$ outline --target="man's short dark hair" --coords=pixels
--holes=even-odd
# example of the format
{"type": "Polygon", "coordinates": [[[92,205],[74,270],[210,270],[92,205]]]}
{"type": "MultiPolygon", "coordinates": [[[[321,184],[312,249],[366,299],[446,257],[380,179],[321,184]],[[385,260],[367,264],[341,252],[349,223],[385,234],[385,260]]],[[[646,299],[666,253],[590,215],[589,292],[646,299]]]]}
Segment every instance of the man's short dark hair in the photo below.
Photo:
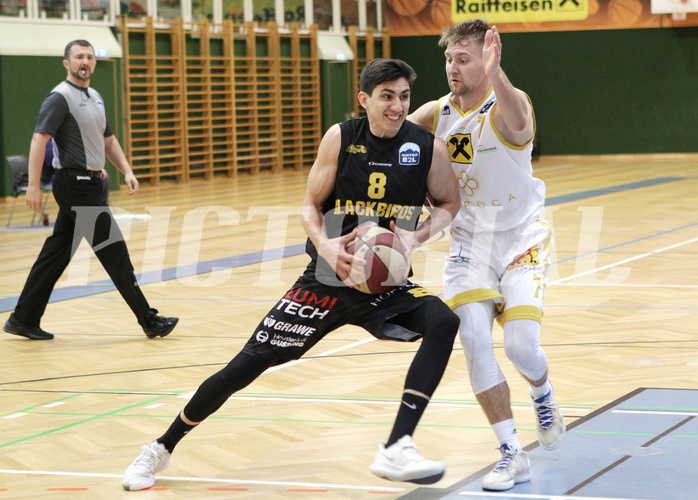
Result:
{"type": "Polygon", "coordinates": [[[65,48],[64,53],[64,58],[65,60],[69,60],[70,53],[71,49],[74,45],[77,45],[83,47],[91,47],[94,53],[94,48],[91,44],[91,43],[85,40],[79,39],[80,40],[75,40],[68,43],[65,48]]]}
{"type": "Polygon", "coordinates": [[[474,40],[478,42],[482,45],[484,43],[485,35],[489,29],[488,22],[484,19],[470,19],[462,23],[450,26],[444,29],[439,41],[439,46],[446,48],[451,45],[466,40],[474,40]]]}
{"type": "Polygon", "coordinates": [[[364,92],[370,95],[376,86],[382,83],[394,81],[400,78],[405,78],[411,90],[412,85],[416,78],[416,73],[413,68],[403,61],[398,59],[375,59],[368,64],[362,71],[360,78],[360,91],[364,92]]]}

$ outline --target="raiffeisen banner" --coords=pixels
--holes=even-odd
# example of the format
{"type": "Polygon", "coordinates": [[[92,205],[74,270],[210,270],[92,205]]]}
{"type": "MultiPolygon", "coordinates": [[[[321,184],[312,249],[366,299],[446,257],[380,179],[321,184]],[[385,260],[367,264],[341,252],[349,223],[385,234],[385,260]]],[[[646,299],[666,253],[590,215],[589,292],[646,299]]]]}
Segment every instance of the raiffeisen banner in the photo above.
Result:
{"type": "Polygon", "coordinates": [[[588,17],[588,7],[587,0],[451,0],[451,16],[454,23],[461,22],[474,17],[482,17],[487,19],[490,24],[511,23],[533,21],[558,21],[583,20],[588,17]]]}
{"type": "Polygon", "coordinates": [[[698,13],[691,11],[698,0],[384,0],[384,24],[391,36],[440,35],[446,26],[474,18],[484,18],[491,24],[496,24],[500,32],[521,32],[612,29],[652,28],[698,26],[698,13]],[[664,3],[661,9],[653,4],[664,3]]]}

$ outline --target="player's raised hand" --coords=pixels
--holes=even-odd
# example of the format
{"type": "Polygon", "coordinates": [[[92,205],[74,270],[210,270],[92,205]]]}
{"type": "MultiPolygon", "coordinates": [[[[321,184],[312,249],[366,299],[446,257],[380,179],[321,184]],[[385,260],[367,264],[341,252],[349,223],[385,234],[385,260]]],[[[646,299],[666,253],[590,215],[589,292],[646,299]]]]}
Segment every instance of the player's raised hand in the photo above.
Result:
{"type": "Polygon", "coordinates": [[[486,33],[482,51],[482,57],[485,68],[485,72],[489,78],[497,72],[500,67],[502,48],[501,38],[496,26],[492,26],[490,30],[486,33]]]}

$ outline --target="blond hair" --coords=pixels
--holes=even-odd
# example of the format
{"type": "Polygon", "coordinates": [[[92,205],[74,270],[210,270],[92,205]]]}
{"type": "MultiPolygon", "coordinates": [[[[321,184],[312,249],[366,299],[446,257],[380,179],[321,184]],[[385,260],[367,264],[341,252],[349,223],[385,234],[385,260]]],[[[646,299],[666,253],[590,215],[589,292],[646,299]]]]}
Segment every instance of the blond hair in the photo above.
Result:
{"type": "Polygon", "coordinates": [[[439,41],[439,46],[446,48],[453,44],[457,44],[463,41],[470,40],[475,40],[481,45],[484,43],[485,35],[489,29],[488,22],[484,19],[479,18],[477,19],[471,19],[459,24],[450,26],[444,29],[439,41]]]}

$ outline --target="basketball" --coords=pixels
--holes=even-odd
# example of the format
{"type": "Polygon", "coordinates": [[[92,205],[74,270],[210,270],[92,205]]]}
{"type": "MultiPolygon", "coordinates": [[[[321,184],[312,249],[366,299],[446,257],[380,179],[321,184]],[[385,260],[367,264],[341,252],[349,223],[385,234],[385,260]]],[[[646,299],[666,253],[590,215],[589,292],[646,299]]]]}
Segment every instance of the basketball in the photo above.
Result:
{"type": "Polygon", "coordinates": [[[430,0],[387,0],[388,4],[397,15],[404,16],[415,16],[424,10],[430,0]]]}
{"type": "Polygon", "coordinates": [[[588,3],[588,17],[592,17],[598,13],[600,9],[599,2],[598,0],[589,0],[588,3]]]}
{"type": "Polygon", "coordinates": [[[436,25],[440,28],[450,25],[452,23],[451,12],[451,0],[433,0],[431,3],[431,7],[430,14],[432,19],[436,25]]]}
{"type": "Polygon", "coordinates": [[[395,287],[405,279],[409,267],[409,263],[405,256],[407,252],[404,246],[397,236],[390,230],[383,228],[372,222],[361,223],[357,228],[357,236],[346,246],[347,252],[366,261],[366,265],[362,267],[355,265],[349,275],[351,279],[359,285],[358,290],[368,294],[377,294],[385,292],[395,287]],[[365,280],[358,277],[356,271],[363,272],[366,276],[365,280]]]}
{"type": "Polygon", "coordinates": [[[643,5],[640,0],[610,0],[608,7],[608,15],[610,19],[614,24],[622,27],[626,27],[636,25],[642,17],[643,13],[643,5]]]}

